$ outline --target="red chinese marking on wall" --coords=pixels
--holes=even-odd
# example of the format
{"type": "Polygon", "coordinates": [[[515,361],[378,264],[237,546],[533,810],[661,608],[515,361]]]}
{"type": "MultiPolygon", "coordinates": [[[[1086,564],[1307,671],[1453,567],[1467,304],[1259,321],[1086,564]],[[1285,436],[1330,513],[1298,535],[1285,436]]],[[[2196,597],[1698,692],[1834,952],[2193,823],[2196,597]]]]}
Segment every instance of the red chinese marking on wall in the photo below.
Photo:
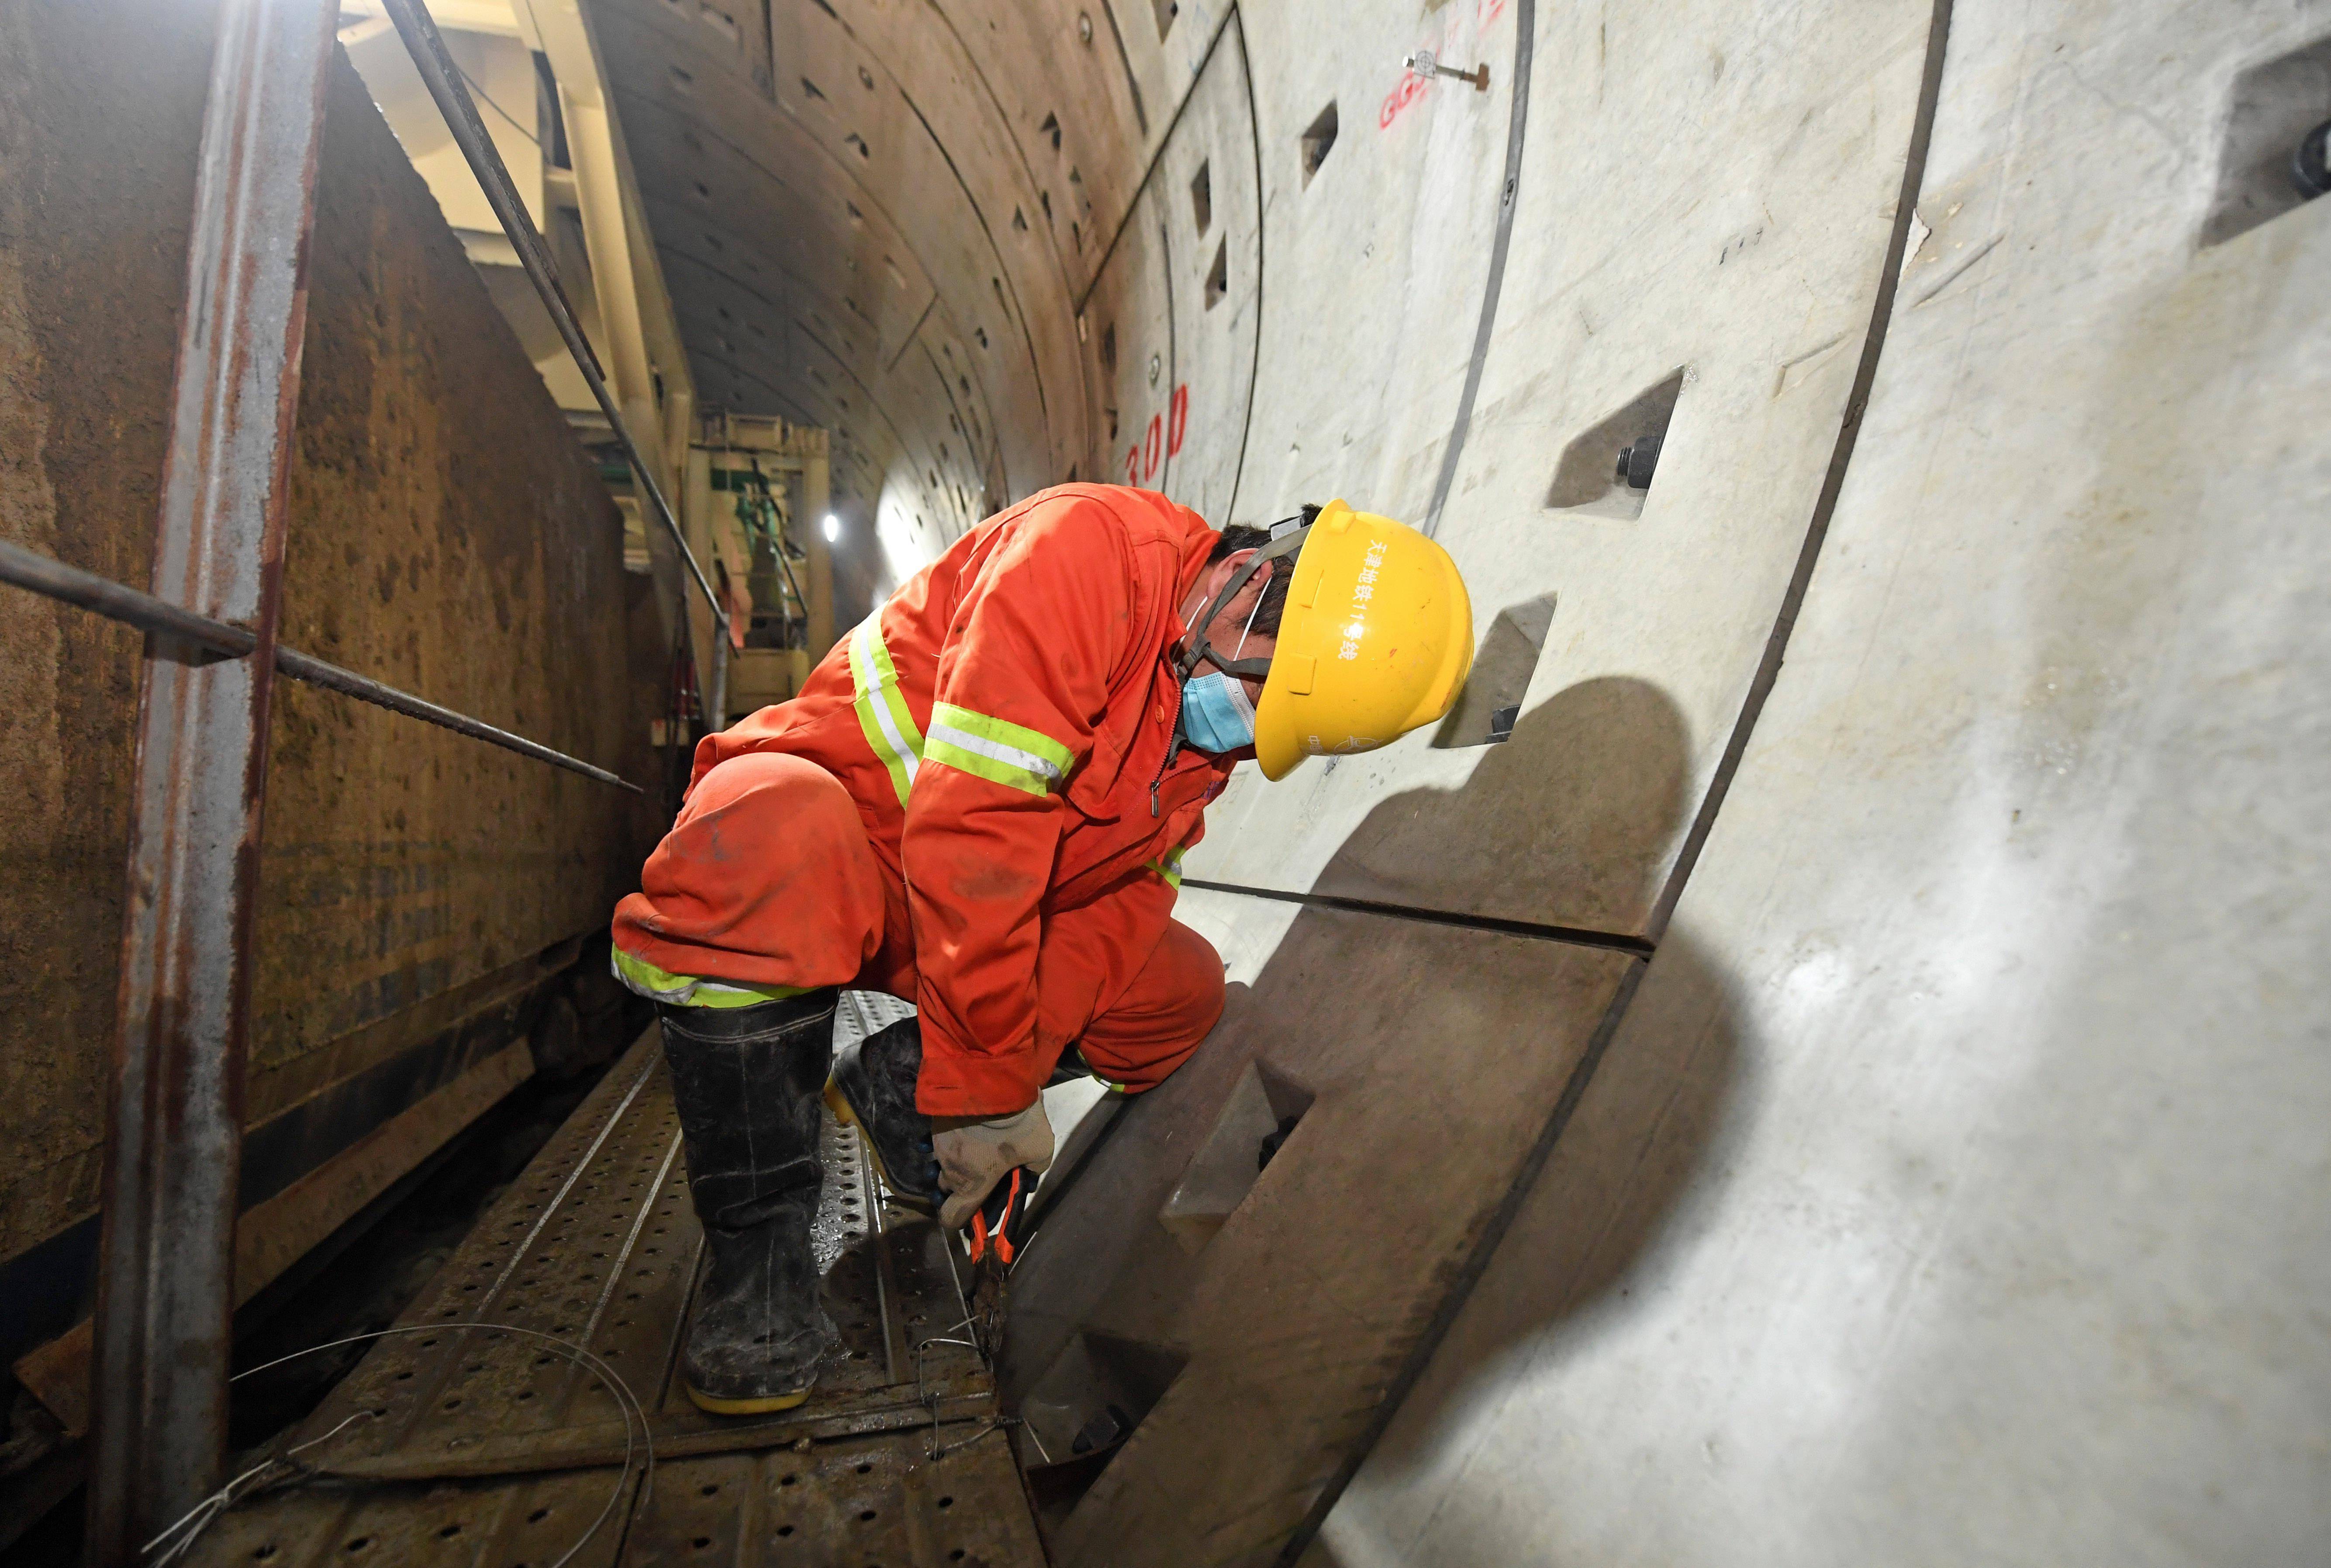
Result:
{"type": "Polygon", "coordinates": [[[1166,451],[1169,457],[1178,455],[1183,444],[1186,430],[1189,402],[1189,386],[1183,383],[1175,389],[1170,404],[1166,451]]]}

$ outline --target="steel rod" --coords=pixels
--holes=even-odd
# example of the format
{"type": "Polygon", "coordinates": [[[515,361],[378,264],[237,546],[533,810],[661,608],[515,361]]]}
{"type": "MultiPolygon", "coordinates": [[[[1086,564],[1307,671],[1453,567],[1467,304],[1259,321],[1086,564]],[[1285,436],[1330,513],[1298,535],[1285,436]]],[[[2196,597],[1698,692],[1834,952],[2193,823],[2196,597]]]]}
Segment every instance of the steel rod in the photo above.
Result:
{"type": "MultiPolygon", "coordinates": [[[[788,538],[781,532],[777,544],[777,556],[794,603],[799,611],[804,638],[804,647],[807,645],[808,634],[809,602],[801,588],[787,555],[788,538]]],[[[790,614],[786,618],[789,627],[794,618],[790,614]]]]}
{"type": "Polygon", "coordinates": [[[173,637],[233,657],[248,656],[257,642],[252,632],[197,614],[142,592],[0,540],[0,581],[79,606],[111,619],[173,637]]]}
{"type": "Polygon", "coordinates": [[[635,794],[644,794],[641,787],[613,773],[484,722],[380,683],[306,654],[279,648],[275,658],[281,672],[303,682],[332,689],[349,696],[635,794]]]}
{"type": "Polygon", "coordinates": [[[709,730],[717,733],[727,728],[727,705],[731,651],[728,637],[717,626],[714,631],[715,641],[712,651],[710,691],[704,718],[709,730]]]}
{"type": "Polygon", "coordinates": [[[678,520],[636,444],[560,283],[548,252],[520,200],[488,131],[422,0],[384,0],[385,9],[529,278],[623,449],[637,483],[644,489],[655,513],[671,535],[688,570],[706,599],[718,633],[726,632],[728,619],[705,573],[690,551],[678,520]]]}
{"type": "Polygon", "coordinates": [[[97,1568],[129,1568],[157,1527],[182,1516],[219,1485],[225,1445],[234,1231],[269,726],[281,584],[288,457],[298,399],[314,185],[337,6],[332,0],[223,0],[198,150],[186,286],[153,569],[154,597],[250,637],[250,658],[148,658],[142,680],[97,1277],[86,1560],[97,1568]]]}
{"type": "MultiPolygon", "coordinates": [[[[201,616],[162,600],[0,540],[0,581],[75,604],[114,620],[230,658],[248,658],[256,644],[254,634],[243,628],[201,616]]],[[[616,774],[484,722],[279,644],[273,657],[278,673],[328,689],[637,794],[641,788],[616,774]]]]}

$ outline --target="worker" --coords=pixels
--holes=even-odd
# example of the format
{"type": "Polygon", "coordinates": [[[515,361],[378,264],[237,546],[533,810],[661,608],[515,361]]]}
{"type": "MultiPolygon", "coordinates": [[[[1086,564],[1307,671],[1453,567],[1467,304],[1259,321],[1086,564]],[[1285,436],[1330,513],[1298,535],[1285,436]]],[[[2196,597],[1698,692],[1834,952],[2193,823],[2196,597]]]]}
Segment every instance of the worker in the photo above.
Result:
{"type": "Polygon", "coordinates": [[[762,1414],[804,1400],[834,1331],[820,1307],[809,1230],[820,1199],[820,1099],[862,1131],[895,1201],[965,1226],[1004,1179],[1033,1183],[1054,1151],[1040,1091],[1065,1060],[1127,1095],[1155,1088],[1192,1054],[1222,1012],[1223,962],[1203,936],[1172,918],[1182,857],[1241,759],[1279,781],[1309,755],[1363,753],[1445,715],[1472,660],[1470,601],[1451,559],[1422,534],[1337,501],[1269,527],[1212,528],[1195,513],[1152,491],[1072,483],[1039,493],[967,532],[828,652],[795,697],[699,741],[684,808],[613,919],[616,974],[657,1003],[694,1202],[711,1258],[681,1364],[690,1398],[718,1414],[762,1414]],[[888,992],[919,1010],[830,1060],[833,1014],[842,988],[888,992]]]}

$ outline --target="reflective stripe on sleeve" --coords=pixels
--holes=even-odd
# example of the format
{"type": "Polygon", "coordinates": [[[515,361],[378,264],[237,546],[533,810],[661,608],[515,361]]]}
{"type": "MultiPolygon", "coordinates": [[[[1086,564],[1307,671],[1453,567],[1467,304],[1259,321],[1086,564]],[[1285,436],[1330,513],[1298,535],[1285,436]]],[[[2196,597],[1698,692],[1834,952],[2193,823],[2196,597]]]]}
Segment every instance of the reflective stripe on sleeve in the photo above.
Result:
{"type": "Polygon", "coordinates": [[[849,653],[857,716],[870,747],[889,771],[900,807],[906,806],[924,744],[899,684],[899,675],[880,634],[879,609],[866,618],[850,636],[849,653]]]}
{"type": "Polygon", "coordinates": [[[1065,777],[1075,758],[1067,747],[1035,730],[947,703],[936,703],[932,711],[931,730],[923,754],[926,759],[1035,795],[1042,796],[1065,777]]]}
{"type": "Polygon", "coordinates": [[[1185,852],[1183,847],[1176,847],[1160,858],[1145,863],[1146,868],[1154,870],[1172,887],[1178,889],[1182,882],[1181,863],[1185,852]]]}

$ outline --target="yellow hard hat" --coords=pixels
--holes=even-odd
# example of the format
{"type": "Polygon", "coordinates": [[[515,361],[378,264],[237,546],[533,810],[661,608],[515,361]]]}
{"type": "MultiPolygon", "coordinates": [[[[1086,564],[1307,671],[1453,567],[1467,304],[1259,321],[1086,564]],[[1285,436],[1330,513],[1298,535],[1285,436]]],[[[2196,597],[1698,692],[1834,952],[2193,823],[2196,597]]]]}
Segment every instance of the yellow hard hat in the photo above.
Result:
{"type": "Polygon", "coordinates": [[[1473,651],[1470,598],[1449,552],[1423,535],[1387,517],[1356,511],[1339,499],[1318,511],[1301,545],[1255,719],[1257,757],[1267,778],[1277,782],[1310,755],[1351,755],[1375,749],[1416,728],[1439,721],[1451,708],[1470,671],[1473,651]]]}

